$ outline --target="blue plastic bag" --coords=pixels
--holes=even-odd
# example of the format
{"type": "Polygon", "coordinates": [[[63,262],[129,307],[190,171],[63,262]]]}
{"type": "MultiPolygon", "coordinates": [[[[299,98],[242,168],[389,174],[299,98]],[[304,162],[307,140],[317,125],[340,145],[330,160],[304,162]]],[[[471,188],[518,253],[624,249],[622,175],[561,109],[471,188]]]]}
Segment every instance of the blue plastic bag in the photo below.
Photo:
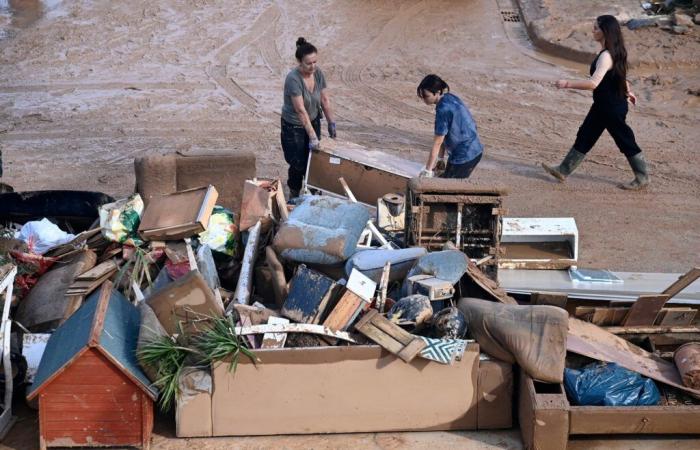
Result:
{"type": "Polygon", "coordinates": [[[639,374],[618,366],[614,363],[592,363],[579,370],[566,368],[564,375],[565,388],[570,400],[573,404],[585,406],[630,406],[657,405],[660,400],[660,394],[653,380],[643,377],[639,374]]]}

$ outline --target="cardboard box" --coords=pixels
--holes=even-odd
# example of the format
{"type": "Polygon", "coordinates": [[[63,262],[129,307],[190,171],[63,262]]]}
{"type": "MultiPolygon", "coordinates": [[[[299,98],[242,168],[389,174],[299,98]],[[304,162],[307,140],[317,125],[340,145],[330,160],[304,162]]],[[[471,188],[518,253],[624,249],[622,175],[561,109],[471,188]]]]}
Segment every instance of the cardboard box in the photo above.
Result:
{"type": "Polygon", "coordinates": [[[145,209],[138,230],[140,235],[147,240],[177,240],[192,236],[206,230],[213,209],[216,204],[218,193],[214,187],[210,185],[206,187],[197,188],[153,198],[145,209]]]}
{"type": "Polygon", "coordinates": [[[477,429],[504,429],[512,427],[513,420],[513,365],[491,358],[481,353],[479,364],[477,387],[477,429]]]}
{"type": "Polygon", "coordinates": [[[522,438],[526,448],[542,450],[556,450],[566,448],[569,435],[618,434],[700,434],[700,405],[687,405],[627,406],[623,407],[601,406],[578,406],[569,404],[563,385],[538,383],[521,371],[519,387],[519,418],[522,438]]]}
{"type": "Polygon", "coordinates": [[[350,145],[311,151],[305,181],[305,186],[313,190],[320,191],[325,194],[346,197],[343,187],[338,180],[342,176],[358,201],[374,208],[377,203],[377,199],[388,193],[405,193],[408,179],[418,176],[422,168],[422,164],[383,152],[362,147],[350,145]]]}
{"type": "Polygon", "coordinates": [[[511,366],[497,361],[479,361],[478,345],[470,342],[461,360],[450,366],[418,358],[408,364],[377,346],[326,347],[256,350],[255,354],[263,361],[256,366],[242,356],[234,374],[226,363],[216,365],[212,372],[213,388],[210,411],[205,403],[178,405],[178,420],[192,420],[199,417],[212,417],[211,436],[231,436],[395,431],[466,430],[511,427],[512,379],[511,366]]]}

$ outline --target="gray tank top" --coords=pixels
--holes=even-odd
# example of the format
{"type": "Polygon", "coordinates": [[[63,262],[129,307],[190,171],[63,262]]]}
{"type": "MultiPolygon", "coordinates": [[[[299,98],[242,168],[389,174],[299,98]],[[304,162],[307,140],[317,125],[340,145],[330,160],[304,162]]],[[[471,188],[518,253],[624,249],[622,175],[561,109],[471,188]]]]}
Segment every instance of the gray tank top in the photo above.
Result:
{"type": "Polygon", "coordinates": [[[302,76],[297,67],[290,71],[285,80],[284,89],[284,100],[282,110],[282,117],[285,121],[295,125],[302,125],[294,108],[292,103],[291,98],[295,96],[302,96],[305,108],[309,117],[313,122],[321,113],[321,92],[326,86],[326,80],[321,70],[317,68],[314,74],[315,80],[315,84],[313,92],[309,91],[304,84],[302,76]]]}

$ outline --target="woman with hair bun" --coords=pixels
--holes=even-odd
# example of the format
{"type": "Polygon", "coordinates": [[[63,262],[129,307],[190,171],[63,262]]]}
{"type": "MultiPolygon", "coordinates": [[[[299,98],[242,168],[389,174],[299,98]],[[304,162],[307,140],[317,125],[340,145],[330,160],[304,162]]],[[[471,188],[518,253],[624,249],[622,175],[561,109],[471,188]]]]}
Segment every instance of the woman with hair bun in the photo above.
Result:
{"type": "Polygon", "coordinates": [[[428,105],[436,105],[436,110],[433,145],[426,166],[421,172],[420,177],[432,177],[434,169],[438,160],[446,151],[448,155],[445,171],[439,176],[443,178],[468,178],[482,157],[483,147],[478,137],[476,125],[466,105],[455,95],[449,92],[449,86],[438,75],[430,74],[421,81],[417,88],[417,95],[428,105]]]}
{"type": "Polygon", "coordinates": [[[298,66],[291,70],[286,77],[284,87],[284,98],[281,117],[281,143],[285,159],[289,166],[287,183],[290,191],[290,198],[298,197],[300,192],[307,165],[310,150],[318,149],[321,136],[320,125],[321,116],[325,115],[328,125],[328,133],[331,138],[336,139],[336,127],[325,78],[317,63],[317,48],[302,37],[297,39],[295,56],[298,62],[298,66]]]}
{"type": "Polygon", "coordinates": [[[628,110],[628,99],[634,106],[637,97],[631,92],[627,78],[627,54],[620,26],[616,18],[610,15],[601,15],[595,20],[592,31],[593,39],[599,43],[602,49],[590,66],[590,78],[585,80],[558,80],[555,85],[560,89],[593,90],[593,104],[578,131],[575,142],[562,162],[556,166],[542,165],[546,172],[562,182],[575,170],[595,144],[606,128],[619,149],[626,157],[635,175],[635,179],[628,183],[618,185],[621,189],[638,190],[649,185],[649,177],[646,162],[641,150],[636,142],[633,130],[625,123],[628,110]]]}

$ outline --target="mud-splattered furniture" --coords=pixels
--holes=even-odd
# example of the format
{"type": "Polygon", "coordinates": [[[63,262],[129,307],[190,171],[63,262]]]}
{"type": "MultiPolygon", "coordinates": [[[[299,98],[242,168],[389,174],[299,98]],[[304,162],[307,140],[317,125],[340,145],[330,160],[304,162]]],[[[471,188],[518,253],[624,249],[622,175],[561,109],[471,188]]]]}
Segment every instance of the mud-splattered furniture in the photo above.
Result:
{"type": "Polygon", "coordinates": [[[106,282],[100,291],[93,294],[50,338],[35,378],[27,396],[28,400],[39,399],[40,448],[55,447],[134,446],[148,449],[153,425],[153,402],[158,395],[138,365],[135,352],[139,332],[140,316],[138,310],[117,291],[113,291],[111,282],[106,282]]]}
{"type": "Polygon", "coordinates": [[[476,259],[481,270],[491,279],[497,280],[498,263],[500,252],[501,219],[504,212],[502,205],[502,196],[506,195],[506,190],[493,188],[477,188],[467,179],[413,178],[408,183],[406,199],[406,218],[405,239],[407,245],[426,247],[429,251],[440,250],[447,241],[452,242],[472,259],[476,259]]]}

